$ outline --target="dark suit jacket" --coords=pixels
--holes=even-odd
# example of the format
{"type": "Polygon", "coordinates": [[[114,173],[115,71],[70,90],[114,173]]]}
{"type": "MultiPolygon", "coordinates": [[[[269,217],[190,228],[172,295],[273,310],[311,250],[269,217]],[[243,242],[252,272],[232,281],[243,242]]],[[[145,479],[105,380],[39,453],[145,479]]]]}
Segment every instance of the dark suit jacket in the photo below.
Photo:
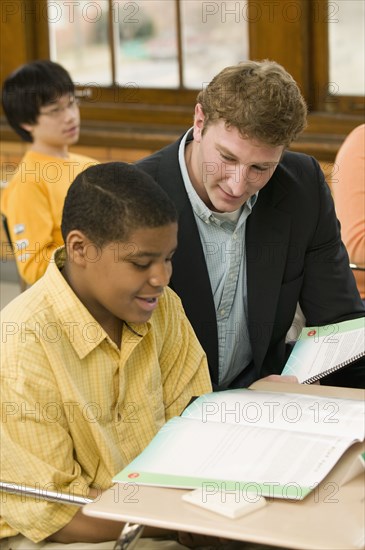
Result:
{"type": "MultiPolygon", "coordinates": [[[[288,355],[288,347],[285,343],[285,336],[292,323],[298,301],[301,306],[308,326],[324,325],[365,315],[364,307],[357,290],[346,250],[342,243],[330,191],[318,164],[313,158],[299,153],[287,152],[267,184],[259,193],[258,199],[247,221],[246,234],[248,308],[248,326],[253,355],[252,365],[231,386],[248,385],[253,381],[272,373],[280,374],[288,355]]],[[[163,188],[175,203],[179,213],[178,249],[173,260],[173,272],[170,285],[180,297],[188,317],[207,355],[213,386],[218,382],[218,346],[216,316],[208,272],[194,215],[183,182],[178,161],[179,141],[136,163],[138,167],[150,174],[163,188]]],[[[365,364],[360,361],[325,378],[322,383],[365,388],[365,364]]]]}

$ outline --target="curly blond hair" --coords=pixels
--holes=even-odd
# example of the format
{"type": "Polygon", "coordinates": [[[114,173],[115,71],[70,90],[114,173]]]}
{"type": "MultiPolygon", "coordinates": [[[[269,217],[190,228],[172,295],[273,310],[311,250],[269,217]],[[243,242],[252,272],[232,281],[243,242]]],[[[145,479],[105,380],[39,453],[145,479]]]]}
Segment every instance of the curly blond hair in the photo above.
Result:
{"type": "Polygon", "coordinates": [[[209,124],[220,119],[224,120],[227,126],[232,126],[237,128],[242,136],[257,140],[268,145],[276,146],[281,145],[288,146],[306,128],[307,108],[298,86],[292,76],[278,63],[268,60],[261,61],[246,61],[234,66],[228,66],[215,76],[209,84],[198,94],[197,102],[201,104],[205,117],[203,133],[209,124]]]}

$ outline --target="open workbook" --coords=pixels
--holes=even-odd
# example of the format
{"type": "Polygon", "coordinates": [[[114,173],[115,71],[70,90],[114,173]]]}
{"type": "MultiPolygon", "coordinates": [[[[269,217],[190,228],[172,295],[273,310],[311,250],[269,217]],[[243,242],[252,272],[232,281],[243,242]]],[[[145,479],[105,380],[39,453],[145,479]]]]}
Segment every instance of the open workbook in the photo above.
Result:
{"type": "Polygon", "coordinates": [[[309,327],[304,327],[293,349],[283,370],[281,375],[295,375],[300,383],[312,383],[335,371],[345,367],[365,355],[365,317],[325,326],[309,327]]]}
{"type": "Polygon", "coordinates": [[[349,447],[365,439],[365,402],[357,400],[288,393],[264,392],[247,389],[237,389],[203,395],[190,404],[180,417],[173,418],[164,425],[144,451],[113,479],[117,482],[134,482],[141,484],[194,489],[198,487],[221,490],[236,490],[268,497],[303,499],[329,472],[349,447]]]}

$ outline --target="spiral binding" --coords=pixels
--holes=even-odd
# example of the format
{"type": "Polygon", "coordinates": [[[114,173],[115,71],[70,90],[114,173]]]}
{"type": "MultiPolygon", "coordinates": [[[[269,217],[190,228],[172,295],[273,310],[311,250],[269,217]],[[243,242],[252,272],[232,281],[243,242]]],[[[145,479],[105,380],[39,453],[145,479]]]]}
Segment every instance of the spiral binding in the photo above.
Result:
{"type": "Polygon", "coordinates": [[[303,382],[305,384],[310,384],[321,379],[322,378],[348,365],[365,356],[365,352],[361,352],[353,357],[327,370],[316,375],[311,377],[303,382]]]}

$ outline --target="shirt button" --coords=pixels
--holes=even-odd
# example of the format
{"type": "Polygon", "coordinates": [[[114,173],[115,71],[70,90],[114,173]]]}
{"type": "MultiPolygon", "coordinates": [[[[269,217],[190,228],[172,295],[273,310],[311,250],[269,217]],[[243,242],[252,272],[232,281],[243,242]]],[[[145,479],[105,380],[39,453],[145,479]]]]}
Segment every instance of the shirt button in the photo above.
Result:
{"type": "Polygon", "coordinates": [[[233,239],[237,240],[235,239],[237,239],[237,234],[233,234],[233,239]]]}
{"type": "Polygon", "coordinates": [[[220,309],[220,314],[222,317],[225,313],[225,310],[223,309],[221,311],[220,309]]]}

